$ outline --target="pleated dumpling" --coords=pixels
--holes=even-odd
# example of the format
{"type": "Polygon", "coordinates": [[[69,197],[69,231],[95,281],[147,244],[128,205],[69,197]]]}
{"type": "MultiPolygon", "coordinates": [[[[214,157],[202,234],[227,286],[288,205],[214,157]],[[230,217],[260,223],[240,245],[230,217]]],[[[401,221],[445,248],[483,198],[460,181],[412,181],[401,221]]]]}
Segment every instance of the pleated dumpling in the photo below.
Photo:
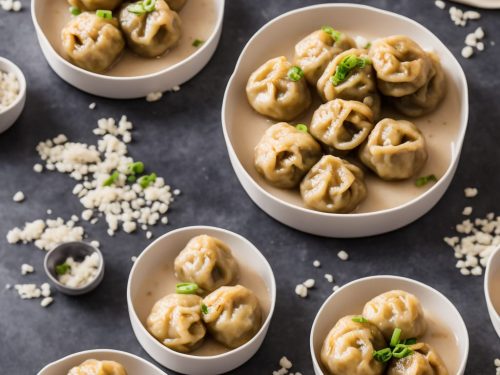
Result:
{"type": "Polygon", "coordinates": [[[164,345],[173,350],[186,353],[191,351],[198,347],[205,336],[206,330],[201,317],[202,313],[201,308],[202,298],[193,294],[169,294],[156,302],[151,311],[147,319],[146,325],[149,332],[164,345]]]}
{"type": "Polygon", "coordinates": [[[234,286],[227,286],[219,288],[204,298],[203,303],[206,308],[203,315],[203,319],[206,324],[209,331],[217,341],[230,348],[236,348],[248,342],[259,330],[261,326],[262,314],[259,302],[255,294],[250,290],[240,285],[234,286]]]}
{"type": "Polygon", "coordinates": [[[413,123],[403,120],[397,120],[386,118],[377,123],[375,127],[370,134],[366,143],[360,148],[359,155],[361,161],[383,179],[388,180],[394,180],[410,178],[420,171],[424,165],[427,159],[426,143],[424,137],[420,131],[413,123]]]}
{"type": "Polygon", "coordinates": [[[85,361],[78,366],[72,368],[66,375],[127,375],[127,372],[123,366],[119,363],[114,361],[89,359],[85,361]]]}
{"type": "Polygon", "coordinates": [[[255,148],[254,157],[254,163],[257,171],[272,185],[282,188],[292,188],[296,187],[304,176],[321,157],[322,153],[321,147],[311,135],[306,131],[302,131],[287,123],[282,122],[274,125],[267,129],[263,136],[255,148]]]}
{"type": "Polygon", "coordinates": [[[250,104],[257,112],[278,121],[290,121],[306,110],[311,105],[311,95],[306,81],[303,77],[299,68],[293,67],[286,57],[282,56],[269,60],[252,73],[248,81],[246,88],[247,97],[250,104]]]}
{"type": "Polygon", "coordinates": [[[122,3],[123,0],[68,0],[68,3],[72,6],[84,11],[108,10],[112,10],[122,3]]]}
{"type": "Polygon", "coordinates": [[[377,75],[377,81],[379,90],[386,96],[399,97],[412,94],[414,93],[428,82],[432,71],[432,63],[427,53],[415,42],[407,36],[396,35],[374,41],[368,51],[377,75]]]}
{"type": "Polygon", "coordinates": [[[372,324],[368,322],[360,323],[353,320],[354,316],[345,316],[338,321],[328,334],[323,343],[320,356],[323,365],[330,375],[382,375],[386,364],[376,361],[372,352],[386,348],[386,343],[384,338],[378,329],[372,324]]]}
{"type": "Polygon", "coordinates": [[[301,195],[305,205],[315,210],[332,213],[348,213],[355,209],[366,196],[367,192],[363,173],[360,168],[338,157],[330,155],[324,155],[312,168],[304,178],[300,186],[301,195]]]}
{"type": "Polygon", "coordinates": [[[410,347],[414,352],[410,355],[400,359],[393,359],[388,366],[387,375],[448,375],[449,373],[443,361],[436,351],[432,347],[427,344],[419,343],[410,347]]]}
{"type": "Polygon", "coordinates": [[[166,2],[170,8],[171,9],[174,11],[179,12],[185,5],[187,1],[188,0],[166,0],[166,2]]]}
{"type": "Polygon", "coordinates": [[[297,43],[295,47],[294,64],[300,67],[303,71],[306,79],[311,85],[315,86],[319,78],[322,74],[329,62],[337,55],[343,51],[355,47],[355,42],[347,34],[339,32],[328,26],[325,26],[321,29],[313,32],[297,43]]]}

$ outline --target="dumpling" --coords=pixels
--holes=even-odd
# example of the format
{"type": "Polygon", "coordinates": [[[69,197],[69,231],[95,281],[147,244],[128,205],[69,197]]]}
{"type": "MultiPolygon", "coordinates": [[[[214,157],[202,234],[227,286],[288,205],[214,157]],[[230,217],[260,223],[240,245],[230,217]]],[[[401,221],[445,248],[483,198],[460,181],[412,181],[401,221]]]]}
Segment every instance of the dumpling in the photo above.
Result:
{"type": "Polygon", "coordinates": [[[412,94],[397,98],[393,98],[392,102],[397,109],[402,113],[408,116],[417,117],[424,115],[433,111],[441,101],[445,95],[445,90],[446,86],[445,75],[438,56],[434,53],[428,53],[429,56],[432,62],[432,72],[428,81],[425,85],[412,94]]]}
{"type": "Polygon", "coordinates": [[[300,192],[305,205],[319,211],[334,213],[348,213],[355,209],[366,196],[367,192],[363,173],[360,168],[338,157],[330,155],[324,155],[312,168],[304,178],[300,186],[300,192]]]}
{"type": "Polygon", "coordinates": [[[206,307],[206,313],[203,314],[203,319],[207,326],[208,330],[217,341],[230,348],[236,348],[246,343],[258,332],[261,326],[262,313],[258,299],[252,291],[240,285],[228,286],[221,287],[210,294],[203,299],[203,303],[206,307]]]}
{"type": "Polygon", "coordinates": [[[125,368],[119,363],[114,361],[104,360],[101,361],[93,359],[90,359],[85,361],[78,366],[71,368],[67,375],[127,375],[125,368]]]}
{"type": "Polygon", "coordinates": [[[372,110],[375,119],[379,117],[381,102],[380,96],[377,91],[375,71],[369,59],[368,52],[363,49],[351,49],[337,55],[328,65],[317,83],[317,89],[324,102],[336,99],[353,100],[361,102],[369,106],[372,110]]]}
{"type": "Polygon", "coordinates": [[[187,353],[199,346],[205,336],[206,330],[201,317],[202,313],[201,308],[202,298],[193,294],[169,294],[156,302],[151,311],[147,319],[146,324],[148,331],[165,346],[175,351],[187,353]]]}
{"type": "Polygon", "coordinates": [[[321,157],[322,153],[321,147],[309,133],[301,131],[287,123],[282,122],[274,125],[267,129],[264,135],[255,148],[254,157],[254,163],[257,171],[270,183],[275,186],[282,188],[292,188],[296,187],[304,176],[321,157]]]}
{"type": "Polygon", "coordinates": [[[87,11],[106,10],[112,10],[122,3],[123,0],[68,0],[69,4],[81,10],[87,11]]]}
{"type": "Polygon", "coordinates": [[[313,32],[297,43],[295,47],[294,64],[300,67],[303,71],[306,79],[311,85],[315,86],[319,78],[323,73],[328,64],[335,56],[344,51],[355,47],[355,42],[348,35],[339,32],[330,27],[326,26],[321,29],[313,32]]]}
{"type": "Polygon", "coordinates": [[[424,137],[420,131],[413,123],[403,120],[397,120],[386,118],[377,123],[375,127],[370,134],[366,143],[360,148],[359,155],[361,161],[383,179],[388,180],[406,179],[415,175],[424,165],[427,159],[426,143],[424,137]]]}
{"type": "Polygon", "coordinates": [[[396,35],[374,41],[369,51],[372,62],[377,74],[378,89],[385,95],[395,97],[399,97],[412,94],[428,82],[431,74],[432,66],[431,60],[425,51],[415,42],[406,36],[396,35]]]}
{"type": "Polygon", "coordinates": [[[427,326],[423,310],[419,300],[412,294],[399,290],[393,290],[382,294],[374,298],[365,304],[362,315],[368,320],[377,326],[387,340],[389,341],[395,328],[401,329],[401,334],[400,339],[417,338],[421,336],[425,333],[427,326]]]}
{"type": "Polygon", "coordinates": [[[207,292],[213,291],[221,286],[229,285],[237,280],[239,269],[238,264],[234,258],[230,249],[224,242],[214,237],[206,235],[200,235],[191,239],[183,250],[179,253],[174,262],[174,266],[176,277],[183,282],[191,282],[195,283],[202,289],[207,292]]]}
{"type": "Polygon", "coordinates": [[[349,151],[359,146],[368,136],[373,127],[373,111],[366,105],[357,101],[350,101],[339,99],[335,99],[322,105],[314,112],[310,126],[310,132],[316,139],[328,146],[341,151],[349,151]]]}
{"type": "Polygon", "coordinates": [[[174,11],[179,12],[185,5],[187,1],[188,0],[166,0],[166,2],[170,8],[171,9],[174,11]]]}
{"type": "Polygon", "coordinates": [[[386,365],[374,359],[373,352],[385,348],[386,344],[384,338],[378,329],[372,324],[368,322],[362,323],[353,321],[354,316],[345,316],[338,321],[328,334],[323,343],[320,356],[322,364],[331,375],[382,375],[386,365]]]}
{"type": "Polygon", "coordinates": [[[387,375],[448,375],[449,373],[444,363],[441,358],[435,350],[427,344],[419,343],[410,347],[415,353],[400,359],[393,359],[390,363],[388,367],[387,375]]]}
{"type": "Polygon", "coordinates": [[[297,77],[291,78],[288,73],[292,71],[292,64],[283,56],[269,60],[252,73],[248,81],[246,88],[247,97],[250,104],[258,113],[269,117],[278,121],[290,121],[306,110],[311,105],[311,95],[305,79],[297,77]]]}
{"type": "Polygon", "coordinates": [[[62,45],[64,54],[69,61],[78,66],[84,69],[95,72],[102,72],[108,69],[120,55],[125,45],[124,40],[116,19],[106,19],[89,12],[84,12],[70,20],[68,24],[62,29],[61,33],[62,45]]]}
{"type": "Polygon", "coordinates": [[[127,3],[123,5],[119,15],[120,24],[127,41],[128,46],[136,53],[141,56],[148,57],[157,57],[163,54],[178,43],[181,37],[181,20],[179,16],[175,11],[171,10],[164,0],[156,0],[155,7],[153,11],[140,14],[136,14],[130,10],[130,6],[134,4],[127,3]]]}

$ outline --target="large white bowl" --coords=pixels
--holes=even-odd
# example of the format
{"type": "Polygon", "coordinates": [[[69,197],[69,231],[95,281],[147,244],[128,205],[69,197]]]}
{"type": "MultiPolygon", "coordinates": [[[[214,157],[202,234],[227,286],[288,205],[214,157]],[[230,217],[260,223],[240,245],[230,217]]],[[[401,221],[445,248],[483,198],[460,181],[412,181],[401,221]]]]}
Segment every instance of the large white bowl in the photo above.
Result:
{"type": "Polygon", "coordinates": [[[7,108],[3,110],[0,110],[0,133],[4,132],[14,124],[19,117],[23,110],[25,105],[26,95],[26,80],[22,72],[19,67],[9,60],[0,56],[0,70],[9,73],[14,73],[18,80],[19,84],[19,93],[17,97],[11,105],[7,108]]]}
{"type": "Polygon", "coordinates": [[[312,325],[310,339],[310,347],[314,370],[316,375],[324,375],[320,365],[320,355],[322,344],[328,333],[339,319],[347,315],[360,315],[366,302],[378,295],[391,290],[403,290],[415,295],[420,301],[425,311],[433,316],[442,318],[440,324],[446,325],[449,331],[453,333],[458,348],[459,364],[454,364],[456,372],[450,369],[449,358],[441,355],[451,374],[458,375],[464,375],[469,349],[469,339],[467,329],[461,315],[455,307],[445,296],[435,289],[425,284],[411,279],[395,276],[382,275],[363,278],[350,282],[339,289],[326,300],[319,310],[312,325]]]}
{"type": "Polygon", "coordinates": [[[183,60],[174,65],[165,68],[151,74],[129,77],[117,77],[94,73],[78,67],[70,63],[58,53],[45,34],[40,22],[43,8],[47,4],[47,0],[31,0],[31,13],[38,40],[43,53],[48,63],[57,75],[70,84],[83,91],[99,96],[117,99],[124,99],[144,97],[151,92],[164,92],[189,80],[194,76],[207,64],[214,53],[220,39],[222,28],[225,0],[214,0],[216,7],[216,23],[210,37],[193,53],[183,60]]]}
{"type": "Polygon", "coordinates": [[[160,237],[145,249],[135,262],[129,277],[127,289],[127,299],[129,314],[133,330],[141,346],[158,362],[166,367],[178,372],[191,375],[211,375],[224,373],[232,370],[240,366],[247,361],[257,352],[265,337],[273,314],[276,298],[276,286],[273,272],[268,262],[255,246],[238,234],[223,229],[206,226],[194,226],[174,230],[160,237]],[[249,268],[257,275],[261,277],[266,286],[270,303],[269,311],[258,333],[248,342],[242,346],[222,354],[209,356],[199,356],[180,353],[172,350],[163,345],[146,330],[144,323],[146,317],[140,317],[137,311],[138,304],[145,304],[141,287],[152,274],[167,263],[173,264],[175,258],[192,237],[203,234],[216,237],[226,243],[231,249],[235,258],[240,265],[244,265],[249,268]]]}
{"type": "MultiPolygon", "coordinates": [[[[226,89],[222,109],[222,126],[230,160],[240,182],[253,201],[268,214],[277,220],[296,229],[313,234],[331,237],[357,237],[373,235],[391,231],[406,225],[423,215],[435,205],[449,186],[458,164],[468,118],[468,93],[466,79],[460,65],[443,43],[426,28],[412,20],[397,14],[362,5],[348,4],[323,4],[295,10],[280,16],[263,26],[249,41],[240,56],[226,89]],[[433,49],[439,55],[446,73],[448,85],[447,96],[438,109],[429,115],[415,120],[426,136],[429,150],[435,152],[441,148],[447,160],[436,162],[432,154],[421,175],[434,173],[439,168],[439,181],[429,188],[423,188],[422,193],[413,192],[416,197],[390,208],[364,213],[338,214],[323,213],[306,208],[301,201],[298,193],[272,187],[257,173],[253,165],[253,149],[265,130],[272,123],[252,110],[247,101],[245,91],[246,82],[251,73],[268,59],[280,55],[292,57],[294,44],[306,35],[324,25],[330,25],[353,36],[362,35],[372,39],[397,34],[409,35],[426,49],[433,49]],[[445,120],[455,123],[456,136],[450,136],[448,143],[439,145],[429,135],[432,131],[431,125],[440,122],[439,126],[445,126],[445,120]]],[[[412,180],[404,183],[416,190],[412,180]]],[[[297,122],[308,121],[309,117],[300,117],[297,122]]],[[[449,129],[440,128],[441,134],[447,134],[449,129]]]]}
{"type": "MultiPolygon", "coordinates": [[[[492,301],[493,297],[491,291],[494,276],[498,276],[500,273],[500,245],[490,256],[486,269],[484,281],[484,288],[488,311],[493,325],[496,332],[500,338],[500,311],[497,311],[492,301]]],[[[496,293],[500,293],[499,289],[496,293]]]]}

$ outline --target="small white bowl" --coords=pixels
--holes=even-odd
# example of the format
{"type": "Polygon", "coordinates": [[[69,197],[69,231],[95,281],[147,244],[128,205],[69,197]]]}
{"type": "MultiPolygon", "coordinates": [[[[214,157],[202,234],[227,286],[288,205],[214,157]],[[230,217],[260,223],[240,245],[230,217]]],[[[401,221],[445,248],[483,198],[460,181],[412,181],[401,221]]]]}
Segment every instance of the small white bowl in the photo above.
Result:
{"type": "Polygon", "coordinates": [[[497,305],[495,309],[493,302],[493,295],[491,290],[493,285],[494,277],[498,278],[497,279],[497,295],[500,295],[500,246],[494,250],[489,259],[486,268],[485,276],[484,281],[484,288],[486,301],[489,314],[493,325],[498,336],[500,337],[500,307],[498,304],[500,304],[500,297],[496,296],[497,305]]]}
{"type": "MultiPolygon", "coordinates": [[[[441,198],[451,182],[457,167],[468,120],[468,94],[466,78],[460,65],[444,44],[426,28],[412,20],[397,14],[367,6],[352,4],[322,4],[295,10],[280,16],[263,26],[250,40],[242,52],[227,86],[222,107],[222,126],[230,160],[240,182],[252,200],[264,211],[278,221],[296,229],[313,234],[330,237],[362,237],[388,232],[409,224],[428,212],[441,198]],[[448,87],[446,98],[433,113],[413,120],[421,129],[426,137],[429,153],[429,160],[420,175],[435,174],[440,180],[430,187],[417,188],[412,180],[395,183],[384,183],[370,173],[365,174],[368,185],[368,198],[362,205],[372,205],[364,209],[360,206],[358,213],[342,214],[323,213],[305,207],[297,191],[274,188],[257,173],[253,164],[254,147],[272,122],[252,110],[246,98],[245,88],[249,75],[268,59],[282,55],[292,58],[295,43],[323,25],[331,25],[353,37],[360,35],[372,40],[376,38],[399,34],[408,35],[426,49],[433,49],[440,57],[447,77],[448,87]],[[438,143],[438,132],[447,142],[438,143]],[[368,204],[369,197],[375,197],[368,204]]],[[[293,123],[309,122],[312,110],[293,123]]]]}
{"type": "Polygon", "coordinates": [[[79,365],[86,360],[90,359],[103,360],[111,360],[121,363],[125,368],[128,374],[132,375],[136,374],[153,375],[168,375],[147,361],[135,355],[126,352],[108,349],[95,349],[72,354],[49,364],[39,371],[37,375],[58,375],[67,374],[71,368],[79,365]]]}
{"type": "MultiPolygon", "coordinates": [[[[435,289],[425,284],[411,279],[396,276],[382,275],[363,278],[350,282],[339,289],[326,300],[319,310],[312,325],[310,339],[310,347],[314,370],[316,375],[324,375],[320,361],[320,353],[322,344],[328,333],[340,318],[347,315],[360,315],[366,302],[380,294],[395,289],[402,290],[414,294],[420,301],[425,312],[435,317],[442,317],[439,325],[446,325],[448,329],[453,335],[458,348],[457,359],[459,363],[450,364],[450,359],[441,353],[441,357],[448,368],[450,374],[457,375],[464,375],[469,349],[469,338],[466,326],[460,314],[453,304],[442,294],[435,289]]],[[[434,347],[439,352],[440,348],[434,347]]]]}
{"type": "Polygon", "coordinates": [[[237,234],[223,229],[206,226],[194,226],[174,230],[160,237],[146,248],[136,260],[130,274],[127,289],[127,299],[129,314],[133,330],[139,342],[146,352],[158,362],[169,369],[182,373],[192,375],[212,375],[228,372],[240,366],[251,358],[257,351],[265,338],[273,314],[276,298],[276,288],[274,274],[268,262],[255,246],[243,237],[237,234]],[[141,288],[158,270],[167,265],[173,269],[174,259],[185,246],[191,238],[201,234],[205,234],[216,237],[227,244],[231,249],[235,258],[241,267],[243,265],[261,278],[267,290],[269,301],[269,311],[263,320],[261,329],[250,341],[240,347],[221,354],[208,356],[200,356],[180,353],[172,350],[163,345],[148,332],[144,323],[151,308],[155,301],[144,297],[146,293],[141,288]],[[137,311],[139,306],[142,312],[137,311]]]}
{"type": "MultiPolygon", "coordinates": [[[[144,97],[153,92],[164,92],[182,84],[196,75],[210,60],[219,42],[222,28],[225,0],[212,0],[216,14],[212,31],[203,44],[194,52],[180,61],[172,64],[167,64],[147,74],[132,76],[113,76],[95,73],[85,70],[74,65],[61,56],[58,50],[60,46],[59,34],[49,39],[45,30],[57,24],[58,29],[62,28],[57,17],[61,17],[62,12],[69,13],[66,0],[51,0],[51,4],[57,1],[61,3],[60,12],[54,14],[50,12],[50,18],[44,22],[47,12],[43,10],[50,3],[45,0],[31,0],[31,13],[38,40],[43,53],[48,63],[55,73],[68,83],[85,92],[99,96],[117,99],[127,99],[144,97]]],[[[134,57],[138,63],[143,64],[145,60],[134,57]]],[[[197,5],[187,3],[186,8],[197,5]]],[[[184,38],[183,43],[192,43],[184,38]]],[[[182,19],[184,8],[180,14],[182,19]]],[[[153,64],[155,59],[149,59],[153,64]]],[[[200,38],[203,36],[192,36],[200,38]]]]}
{"type": "Polygon", "coordinates": [[[11,72],[15,74],[18,80],[19,84],[19,93],[17,97],[13,103],[7,108],[3,110],[0,110],[0,133],[4,132],[13,125],[23,111],[25,105],[26,95],[26,80],[22,72],[19,67],[9,60],[0,56],[0,71],[8,72],[9,73],[11,72]]]}

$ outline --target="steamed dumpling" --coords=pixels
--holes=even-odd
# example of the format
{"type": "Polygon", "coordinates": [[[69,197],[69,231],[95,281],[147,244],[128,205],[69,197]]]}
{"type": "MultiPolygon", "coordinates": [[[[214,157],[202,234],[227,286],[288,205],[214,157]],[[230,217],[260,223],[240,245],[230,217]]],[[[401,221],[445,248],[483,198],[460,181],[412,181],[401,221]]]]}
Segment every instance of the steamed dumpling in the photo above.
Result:
{"type": "Polygon", "coordinates": [[[166,0],[166,2],[170,8],[171,9],[174,11],[179,12],[185,5],[187,1],[188,0],[166,0]]]}
{"type": "Polygon", "coordinates": [[[214,237],[206,235],[200,235],[191,239],[186,246],[175,259],[174,266],[176,277],[183,282],[191,282],[195,283],[203,290],[209,292],[213,291],[219,287],[233,283],[238,278],[239,267],[231,252],[230,248],[222,241],[214,237]]]}
{"type": "Polygon", "coordinates": [[[207,326],[208,330],[217,341],[230,348],[236,348],[248,342],[259,330],[261,326],[262,314],[258,299],[252,291],[240,285],[221,287],[204,298],[203,303],[207,308],[207,313],[203,315],[203,319],[207,326]]]}
{"type": "Polygon", "coordinates": [[[367,192],[363,172],[356,166],[340,158],[330,155],[325,155],[312,168],[305,177],[300,186],[300,192],[305,205],[319,211],[334,213],[348,213],[355,209],[366,196],[367,192]]]}
{"type": "Polygon", "coordinates": [[[388,368],[387,375],[448,375],[449,373],[441,358],[435,350],[427,344],[419,343],[410,347],[415,353],[400,359],[393,359],[390,363],[388,368]]]}
{"type": "Polygon", "coordinates": [[[147,319],[146,325],[149,332],[164,345],[173,350],[186,353],[191,351],[201,344],[206,332],[205,326],[203,325],[201,308],[202,298],[193,294],[169,294],[155,303],[147,319]]]}
{"type": "Polygon", "coordinates": [[[61,31],[62,46],[65,57],[74,64],[84,69],[95,72],[102,72],[108,69],[115,61],[121,53],[125,45],[124,40],[116,19],[106,19],[99,17],[94,13],[84,12],[70,20],[68,24],[61,31]]]}
{"type": "Polygon", "coordinates": [[[292,188],[297,186],[302,178],[321,157],[322,153],[321,147],[309,133],[300,131],[287,123],[282,122],[274,125],[267,129],[264,135],[255,148],[254,157],[254,161],[256,169],[268,182],[275,186],[282,188],[292,188]]]}
{"type": "Polygon", "coordinates": [[[294,64],[300,67],[303,71],[306,79],[311,85],[315,85],[330,61],[337,55],[343,51],[355,47],[355,41],[344,33],[339,33],[332,29],[332,33],[328,33],[329,28],[325,27],[310,34],[296,44],[295,49],[294,64]]]}
{"type": "Polygon", "coordinates": [[[85,361],[78,366],[71,368],[67,375],[127,375],[125,368],[119,363],[114,361],[104,360],[101,361],[93,359],[90,359],[85,361]]]}
{"type": "Polygon", "coordinates": [[[367,141],[361,148],[359,154],[360,160],[380,177],[386,180],[406,179],[415,175],[424,165],[427,159],[427,153],[425,140],[422,134],[414,124],[408,121],[402,120],[395,120],[387,118],[382,120],[378,123],[370,134],[367,141]]]}
{"type": "Polygon", "coordinates": [[[415,42],[407,36],[396,35],[374,41],[369,51],[372,62],[377,74],[379,90],[385,95],[395,97],[399,97],[412,94],[427,83],[431,74],[432,66],[431,60],[425,51],[415,42]]]}
{"type": "Polygon", "coordinates": [[[374,359],[373,352],[385,348],[386,344],[384,338],[378,329],[372,324],[368,322],[360,323],[353,321],[354,316],[345,316],[338,321],[328,334],[323,343],[320,357],[322,363],[328,372],[333,375],[379,375],[383,374],[385,365],[374,359]]]}
{"type": "Polygon", "coordinates": [[[122,3],[122,0],[68,0],[69,4],[81,10],[87,11],[106,10],[112,10],[122,3]]]}
{"type": "Polygon", "coordinates": [[[122,6],[119,17],[122,30],[127,40],[128,45],[136,54],[146,57],[158,57],[174,46],[179,42],[181,35],[181,20],[179,16],[175,11],[171,10],[164,0],[156,0],[155,5],[155,10],[142,14],[136,14],[128,10],[130,3],[127,3],[122,6]]]}
{"type": "Polygon", "coordinates": [[[269,60],[252,73],[248,81],[246,88],[247,97],[250,104],[258,113],[269,117],[278,121],[290,121],[306,110],[311,105],[311,97],[307,83],[303,77],[296,81],[292,80],[288,74],[293,65],[283,56],[269,60]]]}
{"type": "Polygon", "coordinates": [[[427,326],[423,310],[419,300],[412,294],[399,290],[393,290],[377,296],[364,305],[362,316],[377,326],[387,340],[390,340],[395,328],[401,329],[401,334],[400,339],[417,338],[421,336],[425,333],[427,326]]]}

